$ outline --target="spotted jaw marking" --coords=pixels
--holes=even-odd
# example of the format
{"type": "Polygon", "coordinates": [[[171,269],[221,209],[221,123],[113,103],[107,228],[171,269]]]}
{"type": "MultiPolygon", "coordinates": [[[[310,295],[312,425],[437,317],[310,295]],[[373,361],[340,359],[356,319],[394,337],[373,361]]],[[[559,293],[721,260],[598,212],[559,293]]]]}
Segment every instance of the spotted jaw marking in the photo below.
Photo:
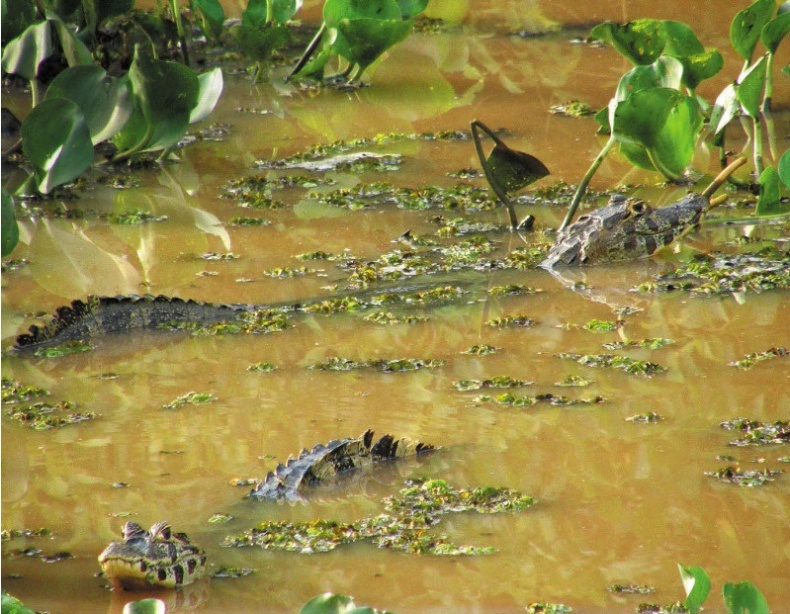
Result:
{"type": "Polygon", "coordinates": [[[691,194],[671,205],[655,209],[640,200],[618,196],[613,196],[608,205],[578,218],[574,223],[558,234],[548,256],[540,265],[544,268],[551,268],[557,265],[578,265],[648,257],[692,228],[699,222],[709,205],[708,199],[699,194],[691,194]]]}
{"type": "Polygon", "coordinates": [[[155,588],[178,588],[196,581],[205,576],[206,566],[206,556],[202,549],[191,543],[184,533],[174,533],[166,522],[157,523],[147,531],[134,522],[127,522],[123,528],[123,541],[112,542],[99,556],[98,560],[106,577],[116,586],[129,590],[139,590],[155,588]]]}

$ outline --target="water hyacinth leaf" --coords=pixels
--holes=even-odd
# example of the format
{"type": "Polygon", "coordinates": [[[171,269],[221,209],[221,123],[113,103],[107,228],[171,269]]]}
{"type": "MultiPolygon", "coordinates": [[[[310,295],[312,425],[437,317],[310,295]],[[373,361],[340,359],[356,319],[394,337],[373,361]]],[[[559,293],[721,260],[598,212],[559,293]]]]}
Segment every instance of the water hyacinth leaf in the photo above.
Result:
{"type": "Polygon", "coordinates": [[[300,611],[300,614],[376,614],[378,611],[370,607],[357,607],[351,597],[343,595],[337,595],[330,593],[325,594],[314,597],[304,605],[300,611]]]}
{"type": "Polygon", "coordinates": [[[12,252],[18,243],[19,237],[19,232],[14,210],[14,201],[12,196],[3,188],[2,193],[0,227],[0,232],[2,236],[2,257],[4,258],[12,252]]]}
{"type": "Polygon", "coordinates": [[[500,141],[494,147],[486,160],[486,164],[492,176],[506,192],[513,192],[529,185],[537,180],[550,174],[550,172],[540,160],[530,154],[512,149],[500,141]]]}
{"type": "Polygon", "coordinates": [[[429,0],[398,0],[398,1],[403,19],[408,19],[418,15],[424,11],[429,3],[429,0]]]}
{"type": "Polygon", "coordinates": [[[257,62],[265,62],[275,49],[287,43],[290,39],[288,28],[277,26],[260,29],[256,27],[242,25],[231,28],[231,34],[244,55],[257,62]]]}
{"type": "Polygon", "coordinates": [[[790,189],[790,149],[787,149],[783,154],[780,159],[778,165],[778,170],[779,176],[782,181],[787,188],[790,189]]]}
{"type": "Polygon", "coordinates": [[[739,583],[725,583],[722,590],[724,602],[728,610],[729,614],[770,614],[769,607],[765,598],[756,586],[750,582],[746,581],[739,583]]]}
{"type": "Polygon", "coordinates": [[[66,98],[78,105],[85,117],[94,145],[110,138],[121,129],[132,114],[132,102],[126,82],[108,76],[105,70],[96,65],[72,66],[59,74],[51,83],[45,96],[45,100],[53,98],[66,98]]]}
{"type": "Polygon", "coordinates": [[[714,49],[694,54],[686,55],[678,57],[683,66],[683,82],[685,86],[692,90],[696,89],[701,82],[714,76],[720,72],[724,65],[724,61],[723,57],[719,51],[714,49]]]}
{"type": "Polygon", "coordinates": [[[206,73],[198,75],[199,89],[197,104],[191,111],[189,119],[189,123],[195,123],[204,119],[213,111],[222,93],[224,84],[223,75],[222,70],[218,67],[206,73]]]}
{"type": "Polygon", "coordinates": [[[104,21],[127,13],[134,8],[135,0],[93,0],[93,7],[95,12],[96,26],[100,26],[104,21]]]}
{"type": "Polygon", "coordinates": [[[694,151],[695,141],[703,121],[697,101],[671,88],[653,88],[636,92],[618,104],[614,110],[613,133],[618,141],[641,146],[645,149],[650,161],[658,171],[668,178],[674,179],[681,175],[691,160],[694,151]]]}
{"type": "Polygon", "coordinates": [[[68,26],[64,22],[59,19],[50,19],[56,33],[60,41],[62,52],[66,59],[69,66],[74,66],[90,64],[93,62],[92,54],[85,44],[79,39],[74,34],[68,26]]]}
{"type": "Polygon", "coordinates": [[[359,65],[358,78],[364,70],[387,50],[408,36],[412,28],[413,22],[401,20],[358,19],[348,20],[344,19],[337,26],[338,32],[346,42],[347,48],[344,53],[337,52],[350,62],[359,65]]]}
{"type": "Polygon", "coordinates": [[[709,577],[706,571],[701,567],[688,567],[678,564],[678,568],[687,597],[686,598],[683,605],[693,614],[697,613],[709,595],[711,585],[709,577]]]}
{"type": "Polygon", "coordinates": [[[30,81],[36,78],[38,65],[52,54],[51,35],[51,29],[49,21],[44,22],[28,27],[22,34],[8,43],[3,50],[2,59],[2,71],[18,75],[30,81]]]}
{"type": "Polygon", "coordinates": [[[780,188],[780,179],[779,172],[773,166],[767,166],[758,179],[760,189],[757,203],[755,213],[762,216],[767,215],[775,215],[784,214],[790,212],[790,202],[783,203],[781,199],[780,188]]]}
{"type": "Polygon", "coordinates": [[[664,53],[679,58],[699,54],[705,51],[703,46],[691,28],[686,23],[670,20],[661,21],[662,31],[665,41],[664,53]]]}
{"type": "Polygon", "coordinates": [[[208,38],[216,41],[222,33],[224,28],[225,14],[223,7],[218,0],[190,0],[190,5],[193,11],[197,13],[200,17],[200,25],[201,29],[208,38]]]}
{"type": "Polygon", "coordinates": [[[46,194],[56,187],[76,178],[91,166],[94,156],[94,152],[89,130],[83,113],[74,102],[60,97],[43,101],[31,110],[22,125],[23,150],[34,168],[34,174],[40,192],[46,194]]]}
{"type": "Polygon", "coordinates": [[[35,4],[27,0],[4,0],[2,3],[2,18],[0,22],[2,29],[2,38],[3,44],[17,37],[29,26],[35,21],[35,15],[36,11],[35,4]]]}
{"type": "Polygon", "coordinates": [[[271,5],[271,17],[277,24],[284,25],[293,18],[297,11],[298,12],[302,5],[302,0],[272,0],[271,5]]]}
{"type": "Polygon", "coordinates": [[[766,24],[761,31],[760,38],[762,43],[768,51],[770,53],[774,54],[782,40],[790,31],[790,11],[786,12],[781,12],[766,24]]]}
{"type": "Polygon", "coordinates": [[[342,20],[363,19],[390,20],[403,20],[403,13],[397,0],[326,0],[323,11],[323,19],[328,27],[337,27],[342,20]]]}
{"type": "Polygon", "coordinates": [[[591,37],[612,44],[614,48],[634,64],[650,64],[659,58],[665,46],[665,42],[663,34],[663,25],[661,20],[651,19],[640,19],[624,24],[606,23],[597,25],[591,32],[591,37]]]}
{"type": "Polygon", "coordinates": [[[738,54],[748,62],[750,62],[755,47],[760,37],[763,27],[771,20],[776,6],[775,0],[756,0],[753,4],[736,14],[731,23],[729,35],[731,44],[738,54]]]}
{"type": "Polygon", "coordinates": [[[734,84],[730,84],[723,89],[717,98],[712,109],[709,123],[713,130],[713,135],[718,135],[722,133],[731,120],[738,114],[740,107],[737,97],[736,87],[734,84]]]}
{"type": "Polygon", "coordinates": [[[659,87],[679,89],[681,85],[684,69],[679,59],[667,56],[662,56],[652,63],[647,65],[638,65],[623,75],[618,84],[615,97],[616,101],[622,101],[635,92],[645,89],[659,87]]]}
{"type": "Polygon", "coordinates": [[[267,6],[267,0],[250,0],[247,5],[246,9],[242,12],[241,19],[241,25],[246,27],[255,28],[263,28],[266,24],[268,11],[267,6]]]}
{"type": "Polygon", "coordinates": [[[165,614],[167,610],[166,603],[159,599],[153,598],[141,599],[143,600],[132,601],[125,604],[123,610],[123,614],[165,614]]]}
{"type": "Polygon", "coordinates": [[[762,57],[741,74],[736,89],[736,95],[744,112],[753,118],[759,117],[761,99],[765,82],[765,76],[766,66],[765,57],[762,57]]]}
{"type": "Polygon", "coordinates": [[[650,171],[657,171],[656,167],[654,166],[646,149],[638,144],[632,143],[621,142],[619,146],[620,153],[633,165],[639,168],[650,171]]]}

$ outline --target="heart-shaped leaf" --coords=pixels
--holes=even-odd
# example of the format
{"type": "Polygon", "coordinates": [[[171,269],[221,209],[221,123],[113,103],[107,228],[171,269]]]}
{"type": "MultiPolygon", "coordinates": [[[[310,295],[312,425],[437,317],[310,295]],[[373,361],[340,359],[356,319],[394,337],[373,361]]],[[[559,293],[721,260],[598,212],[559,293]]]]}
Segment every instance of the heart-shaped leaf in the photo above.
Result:
{"type": "Polygon", "coordinates": [[[242,19],[241,24],[242,26],[256,29],[265,27],[268,13],[267,0],[249,0],[246,9],[242,12],[241,19],[242,19]]]}
{"type": "Polygon", "coordinates": [[[51,35],[51,28],[49,20],[27,27],[24,32],[7,44],[3,50],[2,59],[2,71],[18,75],[29,81],[36,79],[38,65],[52,54],[51,35]]]}
{"type": "Polygon", "coordinates": [[[339,34],[346,41],[347,49],[342,53],[338,50],[339,54],[353,64],[359,65],[358,78],[364,70],[388,49],[408,36],[411,31],[413,23],[409,20],[350,19],[343,19],[337,26],[339,34]]]}
{"type": "Polygon", "coordinates": [[[659,87],[679,89],[681,85],[683,74],[683,66],[679,60],[673,57],[663,56],[651,64],[636,66],[621,77],[617,88],[615,97],[618,102],[624,100],[633,93],[645,89],[659,87]]]}
{"type": "Polygon", "coordinates": [[[487,158],[486,165],[492,177],[502,188],[506,192],[514,192],[551,173],[540,160],[529,154],[509,148],[504,143],[498,142],[487,158]]]}
{"type": "Polygon", "coordinates": [[[685,591],[687,596],[683,604],[692,614],[696,614],[701,609],[702,605],[709,595],[711,586],[709,577],[706,571],[701,567],[685,567],[679,564],[678,567],[685,591]]]}
{"type": "Polygon", "coordinates": [[[765,25],[761,31],[760,38],[763,44],[770,53],[775,53],[779,45],[784,38],[790,31],[790,12],[785,12],[779,14],[765,25]]]}
{"type": "Polygon", "coordinates": [[[80,107],[87,122],[92,141],[94,145],[110,138],[122,129],[132,112],[132,100],[126,82],[108,76],[105,70],[95,65],[72,66],[59,74],[52,82],[47,91],[45,99],[58,98],[66,98],[74,102],[80,107]]]}
{"type": "Polygon", "coordinates": [[[767,166],[763,171],[758,180],[760,188],[758,199],[755,211],[757,215],[773,215],[784,214],[790,212],[790,202],[782,202],[780,188],[780,176],[778,170],[771,166],[767,166]]]}
{"type": "Polygon", "coordinates": [[[291,39],[287,27],[277,26],[270,26],[261,28],[242,25],[231,28],[231,34],[244,55],[256,62],[263,62],[267,60],[275,49],[284,45],[291,39]]]}
{"type": "Polygon", "coordinates": [[[302,0],[272,0],[271,17],[275,22],[281,25],[285,25],[296,13],[302,7],[302,0]]]}
{"type": "Polygon", "coordinates": [[[54,98],[43,101],[32,109],[22,124],[23,151],[34,168],[34,173],[40,192],[46,194],[56,187],[76,178],[91,166],[94,156],[94,152],[89,130],[84,116],[78,105],[71,101],[63,98],[54,98]]]}
{"type": "Polygon", "coordinates": [[[205,35],[212,40],[218,40],[224,29],[225,13],[223,8],[218,0],[190,0],[190,4],[195,12],[200,16],[200,26],[205,35]]]}
{"type": "Polygon", "coordinates": [[[765,57],[762,57],[740,75],[736,89],[736,95],[744,112],[752,118],[758,118],[760,110],[760,103],[762,96],[765,83],[765,78],[766,64],[765,57]]]}
{"type": "Polygon", "coordinates": [[[775,0],[756,0],[753,4],[736,14],[731,23],[729,35],[731,44],[738,54],[749,63],[763,27],[771,20],[776,7],[775,0]]]}
{"type": "Polygon", "coordinates": [[[610,43],[624,56],[634,64],[651,64],[659,58],[664,49],[665,45],[663,26],[661,20],[653,19],[640,19],[624,24],[606,23],[597,25],[591,32],[591,37],[610,43]]]}
{"type": "Polygon", "coordinates": [[[725,583],[722,590],[724,602],[728,610],[729,614],[770,614],[769,607],[765,598],[759,590],[751,583],[747,581],[736,584],[734,583],[725,583]]]}

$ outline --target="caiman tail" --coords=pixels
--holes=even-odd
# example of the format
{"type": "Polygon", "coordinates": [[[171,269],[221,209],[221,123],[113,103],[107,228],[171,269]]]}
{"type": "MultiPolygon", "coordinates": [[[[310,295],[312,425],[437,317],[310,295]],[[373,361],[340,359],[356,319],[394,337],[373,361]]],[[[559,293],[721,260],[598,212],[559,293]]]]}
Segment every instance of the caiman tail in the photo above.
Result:
{"type": "Polygon", "coordinates": [[[412,454],[419,455],[436,450],[433,445],[418,442],[405,438],[396,439],[388,434],[374,441],[374,431],[368,430],[359,437],[340,440],[333,440],[325,444],[318,444],[311,451],[303,450],[299,457],[289,459],[286,464],[281,464],[249,493],[249,498],[260,500],[301,500],[306,489],[362,467],[392,460],[412,454]]]}

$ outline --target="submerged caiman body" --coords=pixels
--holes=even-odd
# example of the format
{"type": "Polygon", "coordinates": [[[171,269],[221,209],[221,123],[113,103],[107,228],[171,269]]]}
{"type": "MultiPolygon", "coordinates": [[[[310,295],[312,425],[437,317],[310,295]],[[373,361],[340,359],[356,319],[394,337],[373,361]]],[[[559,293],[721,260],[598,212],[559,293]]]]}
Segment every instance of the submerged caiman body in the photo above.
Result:
{"type": "Polygon", "coordinates": [[[282,500],[299,501],[310,488],[363,467],[389,461],[412,454],[421,455],[435,450],[435,446],[403,438],[396,439],[387,434],[374,441],[374,431],[368,430],[359,437],[332,441],[317,445],[310,450],[305,450],[296,458],[289,459],[285,464],[280,463],[274,470],[249,493],[248,498],[259,500],[282,500]]]}
{"type": "Polygon", "coordinates": [[[608,205],[581,216],[572,224],[558,233],[549,253],[540,266],[549,269],[558,266],[574,266],[622,260],[631,260],[650,256],[696,226],[710,206],[709,200],[703,194],[691,194],[667,207],[653,208],[645,202],[620,195],[613,196],[608,205]]]}

